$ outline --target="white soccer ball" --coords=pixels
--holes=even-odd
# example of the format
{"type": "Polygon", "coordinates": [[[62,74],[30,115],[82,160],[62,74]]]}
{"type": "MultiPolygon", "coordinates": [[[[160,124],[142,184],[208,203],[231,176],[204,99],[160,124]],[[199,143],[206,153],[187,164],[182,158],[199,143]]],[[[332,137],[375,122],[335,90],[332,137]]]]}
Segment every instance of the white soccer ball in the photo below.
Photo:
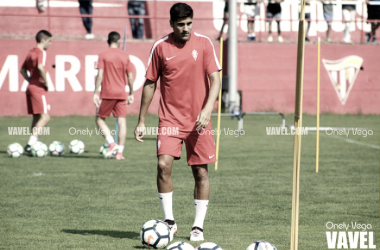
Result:
{"type": "Polygon", "coordinates": [[[277,248],[273,245],[270,243],[266,241],[258,241],[256,242],[255,242],[249,246],[246,250],[277,250],[277,248]]]}
{"type": "Polygon", "coordinates": [[[188,243],[184,242],[176,242],[172,244],[167,247],[166,250],[195,250],[193,246],[188,243]]]}
{"type": "Polygon", "coordinates": [[[222,248],[218,245],[214,243],[210,242],[205,242],[207,243],[203,243],[196,248],[194,249],[197,250],[222,250],[222,248]]]}
{"type": "Polygon", "coordinates": [[[107,143],[103,144],[100,148],[99,153],[105,158],[111,158],[115,157],[115,156],[117,152],[118,151],[114,151],[113,154],[107,157],[106,156],[106,155],[108,151],[109,145],[110,144],[107,143]]]}
{"type": "Polygon", "coordinates": [[[53,141],[49,146],[49,150],[51,155],[54,156],[60,156],[64,154],[65,146],[61,142],[57,141],[53,141]]]}
{"type": "Polygon", "coordinates": [[[154,249],[166,247],[171,240],[172,240],[171,237],[170,230],[167,224],[160,220],[150,220],[144,224],[140,232],[140,237],[143,245],[150,247],[153,247],[154,249]]]}
{"type": "Polygon", "coordinates": [[[85,148],[85,146],[83,142],[79,140],[75,140],[77,139],[73,140],[72,140],[69,145],[70,152],[76,154],[82,154],[84,152],[85,148]]]}
{"type": "Polygon", "coordinates": [[[15,158],[19,158],[23,154],[24,150],[22,146],[18,143],[13,143],[9,145],[8,144],[7,151],[8,156],[15,158]]]}
{"type": "Polygon", "coordinates": [[[102,155],[106,154],[103,152],[105,151],[106,153],[109,147],[109,144],[107,143],[103,144],[100,148],[99,153],[102,155]]]}
{"type": "Polygon", "coordinates": [[[48,150],[47,145],[42,142],[38,141],[32,145],[31,150],[31,154],[35,157],[44,157],[48,154],[48,150]]]}

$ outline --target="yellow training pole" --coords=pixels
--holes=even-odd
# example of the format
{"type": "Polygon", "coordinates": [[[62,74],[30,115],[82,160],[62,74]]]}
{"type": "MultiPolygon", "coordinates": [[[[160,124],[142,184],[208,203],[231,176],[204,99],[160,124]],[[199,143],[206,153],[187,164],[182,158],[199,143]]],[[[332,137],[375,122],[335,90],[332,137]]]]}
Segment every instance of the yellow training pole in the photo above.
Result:
{"type": "Polygon", "coordinates": [[[317,50],[317,118],[316,137],[316,173],[318,173],[319,165],[319,128],[320,102],[320,37],[318,37],[317,50]]]}
{"type": "Polygon", "coordinates": [[[292,204],[291,234],[290,250],[298,250],[298,237],[299,215],[299,193],[300,171],[301,142],[302,128],[302,110],[303,88],[304,64],[305,38],[305,0],[301,0],[301,11],[300,16],[298,38],[297,61],[296,93],[296,101],[294,121],[295,132],[294,139],[294,147],[293,170],[293,181],[292,204]]]}
{"type": "MultiPolygon", "coordinates": [[[[219,169],[218,168],[218,161],[219,151],[220,133],[220,128],[221,110],[222,92],[222,69],[220,72],[220,80],[221,84],[219,93],[218,104],[218,113],[217,132],[216,151],[216,155],[215,170],[219,169]]],[[[223,60],[223,38],[220,38],[220,65],[222,68],[223,60]]]]}

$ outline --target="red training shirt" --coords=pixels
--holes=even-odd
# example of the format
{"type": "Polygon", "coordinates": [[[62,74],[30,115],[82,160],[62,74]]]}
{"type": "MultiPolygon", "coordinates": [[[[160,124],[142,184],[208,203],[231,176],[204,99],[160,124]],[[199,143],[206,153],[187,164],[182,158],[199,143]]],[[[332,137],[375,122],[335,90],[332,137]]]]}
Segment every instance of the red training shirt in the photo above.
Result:
{"type": "MultiPolygon", "coordinates": [[[[185,45],[180,45],[174,42],[173,37],[173,33],[157,41],[152,48],[147,67],[146,74],[146,78],[154,82],[160,78],[160,90],[161,96],[159,104],[159,127],[178,127],[180,131],[189,132],[196,130],[196,118],[205,105],[208,99],[210,87],[208,75],[221,70],[219,63],[216,56],[212,42],[208,37],[192,32],[189,40],[185,45]]],[[[207,127],[207,129],[211,128],[211,121],[207,127]]]]}
{"type": "Polygon", "coordinates": [[[127,96],[125,88],[127,83],[127,78],[126,73],[130,73],[133,69],[129,57],[127,53],[118,48],[108,48],[108,49],[100,53],[99,56],[97,68],[104,70],[103,74],[102,87],[100,95],[100,99],[119,99],[126,100],[127,96]]]}
{"type": "Polygon", "coordinates": [[[24,69],[30,72],[29,84],[28,88],[32,86],[33,90],[46,90],[45,86],[42,83],[44,82],[40,75],[38,68],[38,64],[43,64],[44,68],[45,67],[46,61],[46,51],[42,50],[39,48],[35,47],[29,51],[22,66],[24,69]]]}

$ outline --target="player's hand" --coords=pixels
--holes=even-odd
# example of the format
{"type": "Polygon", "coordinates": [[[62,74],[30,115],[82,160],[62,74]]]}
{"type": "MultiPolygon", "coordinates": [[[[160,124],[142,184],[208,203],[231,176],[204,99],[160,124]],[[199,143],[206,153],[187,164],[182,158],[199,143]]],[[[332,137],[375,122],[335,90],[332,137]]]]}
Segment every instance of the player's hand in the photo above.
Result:
{"type": "Polygon", "coordinates": [[[127,105],[132,104],[134,101],[134,95],[132,94],[128,96],[127,101],[127,105]]]}
{"type": "Polygon", "coordinates": [[[94,93],[93,98],[94,105],[97,107],[95,108],[99,108],[100,104],[100,98],[98,94],[94,93]]]}
{"type": "Polygon", "coordinates": [[[209,123],[211,119],[211,111],[213,110],[202,109],[202,111],[198,114],[197,118],[196,123],[197,128],[195,128],[199,131],[204,128],[206,128],[209,123]]]}
{"type": "Polygon", "coordinates": [[[139,122],[136,127],[134,133],[135,133],[135,137],[137,141],[141,142],[145,142],[141,139],[143,139],[145,135],[145,124],[140,122],[139,122]]]}

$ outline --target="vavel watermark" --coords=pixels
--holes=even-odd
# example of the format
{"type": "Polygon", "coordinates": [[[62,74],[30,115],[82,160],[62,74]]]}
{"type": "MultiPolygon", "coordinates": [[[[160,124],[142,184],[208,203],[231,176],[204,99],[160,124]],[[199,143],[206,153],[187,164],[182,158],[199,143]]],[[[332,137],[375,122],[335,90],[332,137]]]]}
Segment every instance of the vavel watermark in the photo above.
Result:
{"type": "Polygon", "coordinates": [[[32,130],[30,127],[8,127],[8,134],[11,135],[30,135],[34,134],[43,135],[50,135],[50,127],[42,127],[44,128],[38,127],[40,128],[35,127],[34,126],[32,130]]]}
{"type": "MultiPolygon", "coordinates": [[[[159,129],[158,127],[145,127],[143,133],[144,131],[144,135],[151,135],[155,136],[160,135],[179,135],[179,128],[177,127],[163,127],[159,129]]],[[[69,134],[72,135],[83,135],[87,136],[98,135],[103,135],[103,131],[97,128],[92,129],[88,128],[82,129],[78,129],[74,127],[69,128],[69,134]]],[[[116,130],[114,129],[109,131],[112,136],[116,135],[116,130]]]]}
{"type": "Polygon", "coordinates": [[[298,127],[296,128],[292,127],[289,129],[286,127],[266,127],[266,134],[270,136],[277,135],[308,135],[308,128],[304,127],[298,127]]]}
{"type": "Polygon", "coordinates": [[[374,233],[372,230],[372,224],[364,224],[355,222],[351,222],[346,224],[345,222],[337,224],[330,221],[326,223],[326,228],[332,231],[326,231],[326,236],[328,249],[376,249],[376,245],[374,245],[374,233]]]}

